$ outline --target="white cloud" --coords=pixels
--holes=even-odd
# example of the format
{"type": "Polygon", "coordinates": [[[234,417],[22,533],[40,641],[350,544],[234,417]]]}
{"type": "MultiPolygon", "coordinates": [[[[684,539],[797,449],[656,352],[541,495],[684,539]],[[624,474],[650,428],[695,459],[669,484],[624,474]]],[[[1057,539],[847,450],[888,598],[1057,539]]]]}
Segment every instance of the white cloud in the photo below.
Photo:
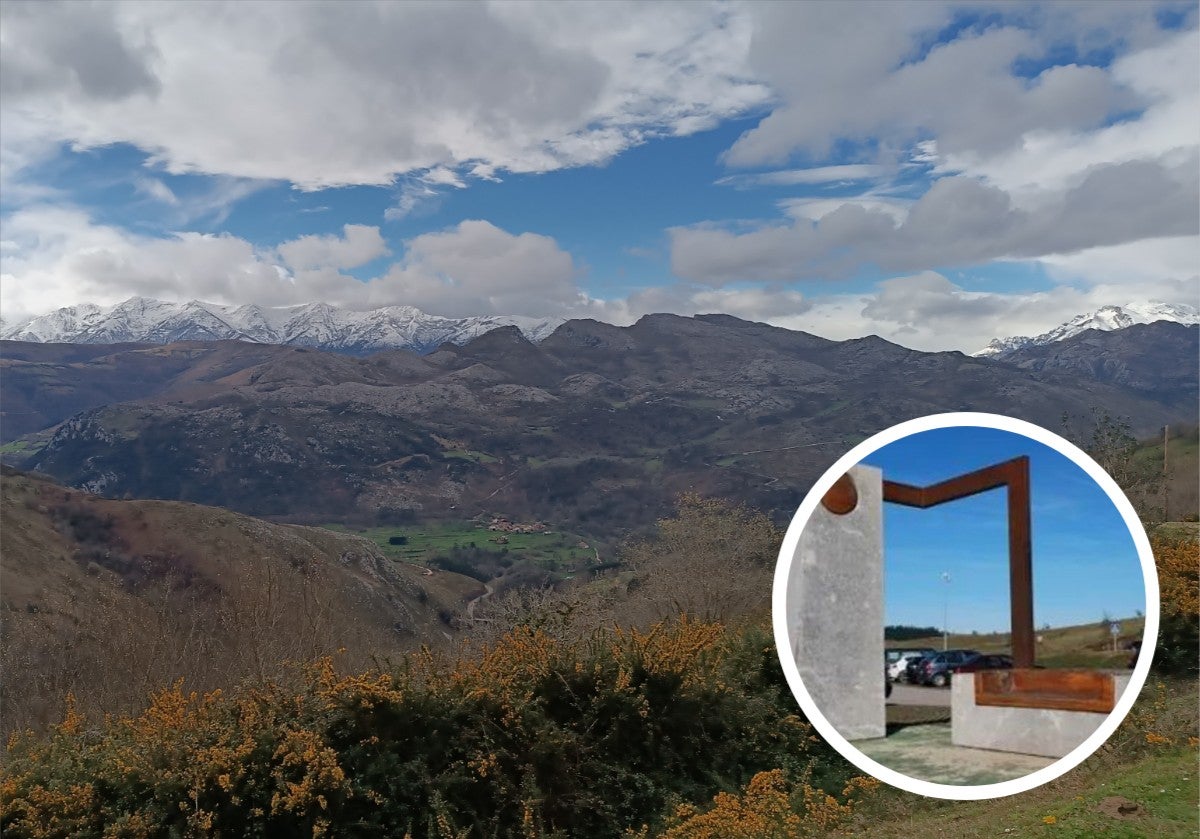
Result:
{"type": "MultiPolygon", "coordinates": [[[[856,5],[854,16],[836,4],[766,4],[752,7],[755,29],[751,60],[758,75],[772,84],[780,100],[767,117],[740,137],[724,156],[730,165],[754,167],[800,159],[819,161],[836,146],[864,145],[877,160],[907,147],[910,163],[930,168],[933,185],[917,200],[895,196],[883,182],[850,197],[793,197],[777,202],[791,222],[766,218],[754,226],[714,222],[669,230],[673,270],[684,279],[717,286],[733,282],[841,279],[870,264],[889,272],[909,272],[1002,259],[1037,258],[1066,264],[1072,254],[1199,232],[1200,40],[1193,9],[1188,30],[1174,33],[1158,29],[1152,6],[1099,3],[1049,6],[996,5],[988,28],[967,28],[945,43],[932,37],[960,12],[960,4],[925,2],[856,5]],[[1034,66],[1068,44],[1081,52],[1114,50],[1118,57],[1106,68],[1053,62],[1030,79],[1017,75],[1018,61],[1034,66]]],[[[785,184],[812,185],[842,169],[840,165],[727,176],[722,182],[743,187],[785,184]]]]}
{"type": "Polygon", "coordinates": [[[561,314],[570,311],[584,299],[575,282],[576,271],[572,257],[550,237],[529,232],[513,235],[485,221],[469,220],[445,231],[423,234],[407,242],[405,258],[393,265],[384,275],[368,284],[368,299],[372,306],[403,302],[433,313],[451,316],[501,313],[539,315],[561,314]]]}
{"type": "Polygon", "coordinates": [[[356,267],[388,254],[389,250],[377,227],[348,224],[343,227],[343,236],[329,236],[307,235],[278,245],[277,252],[282,262],[295,271],[323,268],[347,269],[356,267]]]}
{"type": "Polygon", "coordinates": [[[1018,202],[1030,201],[1038,192],[1067,188],[1078,182],[1092,167],[1130,161],[1153,159],[1181,159],[1195,152],[1200,133],[1200,31],[1192,30],[1174,35],[1162,43],[1119,58],[1110,69],[1114,82],[1128,89],[1144,107],[1137,115],[1091,131],[1065,129],[1029,131],[1017,144],[992,155],[973,148],[933,155],[938,173],[965,173],[1010,192],[1018,202]]]}
{"type": "Polygon", "coordinates": [[[208,298],[217,302],[231,302],[241,297],[281,291],[279,273],[247,242],[231,235],[206,235],[188,232],[166,239],[141,237],[111,226],[95,224],[84,212],[74,209],[44,206],[20,210],[5,219],[5,238],[14,244],[0,255],[0,307],[9,321],[77,302],[116,303],[135,294],[168,299],[208,298]]]}
{"type": "Polygon", "coordinates": [[[1031,80],[1016,73],[1017,62],[1037,63],[1065,45],[1077,45],[1082,52],[1100,48],[1139,51],[1167,38],[1155,25],[1155,8],[1148,4],[1080,3],[1039,6],[1006,3],[974,4],[971,10],[992,23],[962,30],[949,42],[936,40],[963,12],[965,3],[927,2],[753,4],[748,10],[755,26],[750,59],[757,76],[772,86],[779,104],[727,152],[726,160],[737,167],[779,164],[794,156],[824,157],[837,141],[871,142],[895,149],[935,136],[943,153],[1001,153],[1030,132],[1092,130],[1111,115],[1137,105],[1146,91],[1130,91],[1127,75],[1081,64],[1052,64],[1031,80]]]}
{"type": "Polygon", "coordinates": [[[1193,293],[1180,296],[1186,283],[1167,279],[1125,284],[1099,284],[1086,288],[1063,286],[1041,292],[1006,293],[970,291],[936,272],[927,272],[884,280],[873,293],[823,296],[809,299],[810,307],[800,314],[780,314],[767,318],[768,323],[840,340],[875,334],[904,346],[927,351],[954,349],[970,353],[983,348],[992,338],[1041,334],[1081,314],[1104,306],[1146,300],[1185,300],[1195,303],[1195,282],[1189,283],[1193,293]]]}
{"type": "Polygon", "coordinates": [[[868,194],[862,197],[842,198],[795,198],[782,200],[777,204],[785,214],[793,219],[817,222],[844,206],[858,207],[864,210],[883,213],[891,217],[895,224],[903,223],[913,202],[908,199],[890,198],[868,194]]]}
{"type": "Polygon", "coordinates": [[[145,176],[140,176],[134,179],[135,190],[144,195],[169,206],[178,206],[180,202],[178,198],[168,186],[159,179],[145,176]]]}
{"type": "Polygon", "coordinates": [[[1146,284],[1176,283],[1180,292],[1167,298],[1200,305],[1200,236],[1187,236],[1150,238],[1120,245],[1087,249],[1075,253],[1050,255],[1039,260],[1046,268],[1049,275],[1060,282],[1136,286],[1146,284]]]}
{"type": "Polygon", "coordinates": [[[876,334],[916,349],[977,351],[993,337],[1044,332],[1080,313],[1108,304],[1147,299],[1195,302],[1200,284],[1196,275],[1197,237],[1182,237],[1086,251],[1047,263],[1066,281],[1082,274],[1101,280],[1087,287],[1062,286],[1045,292],[1012,294],[974,291],[931,270],[886,280],[870,293],[807,296],[793,289],[765,285],[732,285],[723,289],[685,283],[640,290],[626,297],[604,300],[588,296],[578,287],[576,262],[552,238],[532,233],[511,234],[485,221],[470,221],[408,240],[401,256],[377,277],[364,282],[339,272],[386,254],[377,228],[347,225],[342,236],[302,237],[264,250],[234,236],[183,233],[164,239],[141,237],[91,221],[83,212],[49,207],[18,211],[7,221],[0,252],[0,309],[8,323],[73,302],[116,303],[136,294],[176,301],[194,299],[227,304],[289,305],[321,300],[357,309],[402,303],[447,316],[498,313],[591,317],[626,325],[645,314],[667,311],[681,314],[724,313],[837,339],[876,334]]]}
{"type": "MultiPolygon", "coordinates": [[[[68,142],[82,148],[127,141],[146,151],[166,170],[288,181],[306,189],[349,184],[390,184],[397,175],[423,172],[429,184],[460,185],[463,171],[490,178],[501,172],[538,172],[601,162],[653,135],[691,133],[766,101],[767,87],[749,77],[746,56],[750,23],[728,7],[696,4],[579,7],[550,11],[543,5],[464,3],[434,5],[381,2],[294,5],[285,16],[268,3],[157,4],[126,2],[93,6],[5,3],[0,31],[3,60],[5,138],[68,142]]],[[[20,167],[22,158],[14,153],[5,165],[20,167]]]]}
{"type": "Polygon", "coordinates": [[[144,237],[95,222],[80,210],[36,206],[16,212],[6,220],[0,259],[0,308],[9,322],[75,302],[116,303],[135,294],[175,301],[193,299],[224,304],[287,305],[323,301],[358,309],[389,305],[414,305],[430,313],[452,316],[480,314],[569,315],[589,305],[577,285],[573,259],[549,237],[531,233],[511,234],[485,221],[466,221],[448,230],[420,235],[406,242],[404,253],[378,276],[365,282],[340,272],[389,254],[377,226],[345,225],[342,236],[304,236],[263,250],[236,236],[182,232],[166,238],[144,237]]]}
{"type": "Polygon", "coordinates": [[[866,180],[880,178],[889,172],[888,167],[876,164],[844,164],[802,169],[792,169],[758,173],[734,174],[717,180],[717,185],[726,185],[738,188],[748,188],[762,186],[782,186],[822,184],[866,180]]]}
{"type": "Polygon", "coordinates": [[[1091,168],[1076,185],[1063,191],[1047,190],[1021,208],[1009,193],[970,177],[943,177],[901,215],[901,205],[858,200],[788,205],[797,220],[791,225],[772,224],[745,233],[710,224],[670,229],[672,271],[685,280],[715,285],[741,281],[785,281],[844,278],[863,265],[876,265],[889,272],[917,271],[947,265],[976,265],[998,259],[1040,258],[1167,236],[1190,236],[1200,232],[1200,155],[1194,150],[1185,160],[1133,161],[1091,168]]]}

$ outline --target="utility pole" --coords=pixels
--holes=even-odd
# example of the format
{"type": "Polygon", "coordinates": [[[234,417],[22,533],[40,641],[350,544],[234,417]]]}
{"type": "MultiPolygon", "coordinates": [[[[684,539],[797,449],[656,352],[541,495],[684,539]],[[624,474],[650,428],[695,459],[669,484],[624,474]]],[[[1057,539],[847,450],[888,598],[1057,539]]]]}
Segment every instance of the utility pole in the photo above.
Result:
{"type": "Polygon", "coordinates": [[[948,602],[949,584],[951,580],[951,576],[948,571],[942,573],[941,578],[946,585],[944,589],[943,630],[943,651],[948,650],[948,602]]]}

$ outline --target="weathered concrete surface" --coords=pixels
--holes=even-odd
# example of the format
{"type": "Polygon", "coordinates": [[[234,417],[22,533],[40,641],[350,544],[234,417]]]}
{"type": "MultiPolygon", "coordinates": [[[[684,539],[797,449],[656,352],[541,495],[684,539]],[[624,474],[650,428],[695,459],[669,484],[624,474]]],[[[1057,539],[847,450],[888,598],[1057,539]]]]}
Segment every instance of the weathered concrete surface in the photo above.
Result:
{"type": "MultiPolygon", "coordinates": [[[[960,746],[1058,758],[1067,755],[1091,735],[1107,717],[1108,713],[997,706],[980,706],[975,703],[974,674],[961,674],[952,681],[951,696],[952,743],[960,746]]],[[[1114,695],[1119,698],[1129,683],[1129,674],[1113,674],[1115,685],[1114,695]]]]}
{"type": "Polygon", "coordinates": [[[1054,762],[1052,758],[1030,755],[961,747],[952,744],[951,723],[906,726],[883,739],[856,742],[855,746],[864,754],[885,766],[910,777],[937,783],[970,786],[995,783],[1023,777],[1054,762]]]}
{"type": "Polygon", "coordinates": [[[801,534],[789,573],[787,605],[789,634],[793,653],[804,685],[830,724],[849,741],[885,736],[884,657],[884,627],[882,473],[876,467],[855,466],[849,472],[858,494],[857,508],[843,515],[833,514],[819,504],[801,534]]]}

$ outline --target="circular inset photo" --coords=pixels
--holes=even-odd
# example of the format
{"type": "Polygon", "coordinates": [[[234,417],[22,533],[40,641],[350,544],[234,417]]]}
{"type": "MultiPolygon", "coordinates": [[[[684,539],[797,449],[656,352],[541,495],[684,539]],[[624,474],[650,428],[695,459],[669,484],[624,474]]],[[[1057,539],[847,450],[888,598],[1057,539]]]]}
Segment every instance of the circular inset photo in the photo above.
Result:
{"type": "Polygon", "coordinates": [[[1127,714],[1147,677],[1158,627],[1158,582],[1148,539],[1133,508],[1113,480],[1087,454],[1057,435],[1027,422],[990,414],[951,413],[906,422],[870,438],[843,456],[816,484],[800,506],[784,538],[772,592],[774,633],[784,672],[803,711],[822,737],[857,767],[898,788],[928,796],[962,800],[999,797],[1032,789],[1070,770],[1099,748],[1127,714]]]}

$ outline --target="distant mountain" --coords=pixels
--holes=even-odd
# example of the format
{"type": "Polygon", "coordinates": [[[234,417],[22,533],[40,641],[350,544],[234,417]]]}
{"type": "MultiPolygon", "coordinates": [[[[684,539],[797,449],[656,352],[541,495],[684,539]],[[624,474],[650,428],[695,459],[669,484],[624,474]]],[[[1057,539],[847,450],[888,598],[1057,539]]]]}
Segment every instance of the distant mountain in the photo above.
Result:
{"type": "Polygon", "coordinates": [[[1138,434],[1175,422],[1196,422],[1197,328],[1167,323],[1080,336],[1082,357],[1104,359],[1098,366],[1028,358],[1029,367],[950,352],[925,354],[873,337],[840,342],[722,315],[690,318],[659,314],[622,328],[590,320],[570,320],[535,345],[514,326],[491,331],[461,346],[446,344],[426,356],[392,349],[363,358],[308,349],[228,341],[117,348],[90,356],[91,347],[9,343],[1,349],[0,402],[5,408],[0,431],[7,459],[103,495],[178,499],[311,523],[358,520],[386,522],[499,514],[607,540],[666,515],[681,492],[739,500],[786,520],[819,474],[853,444],[902,420],[950,410],[998,412],[1057,429],[1064,413],[1087,417],[1094,406],[1126,419],[1138,434]]]}
{"type": "Polygon", "coordinates": [[[1015,352],[1028,347],[1044,345],[1064,340],[1089,330],[1112,331],[1127,328],[1134,325],[1166,321],[1187,325],[1200,324],[1200,310],[1188,305],[1147,302],[1136,302],[1120,306],[1105,306],[1093,312],[1079,315],[1067,322],[1045,333],[1034,337],[1020,336],[993,339],[987,347],[974,353],[975,357],[1003,359],[1015,352]]]}
{"type": "Polygon", "coordinates": [[[1200,399],[1200,388],[1195,361],[1199,326],[1161,320],[1107,331],[1089,329],[1060,340],[1014,349],[1002,357],[1000,361],[1034,373],[1064,374],[1117,385],[1126,390],[1142,393],[1159,401],[1169,401],[1181,406],[1200,399]]]}
{"type": "Polygon", "coordinates": [[[0,339],[45,343],[100,344],[131,343],[165,344],[180,341],[205,340],[231,340],[310,347],[352,354],[363,354],[385,349],[408,349],[424,354],[445,343],[461,344],[499,327],[515,326],[529,339],[537,342],[552,332],[563,319],[514,316],[483,316],[454,319],[430,315],[410,306],[394,306],[365,311],[350,311],[319,302],[291,307],[225,306],[202,302],[172,303],[136,296],[115,306],[103,307],[91,304],[74,305],[0,329],[0,339]]]}

